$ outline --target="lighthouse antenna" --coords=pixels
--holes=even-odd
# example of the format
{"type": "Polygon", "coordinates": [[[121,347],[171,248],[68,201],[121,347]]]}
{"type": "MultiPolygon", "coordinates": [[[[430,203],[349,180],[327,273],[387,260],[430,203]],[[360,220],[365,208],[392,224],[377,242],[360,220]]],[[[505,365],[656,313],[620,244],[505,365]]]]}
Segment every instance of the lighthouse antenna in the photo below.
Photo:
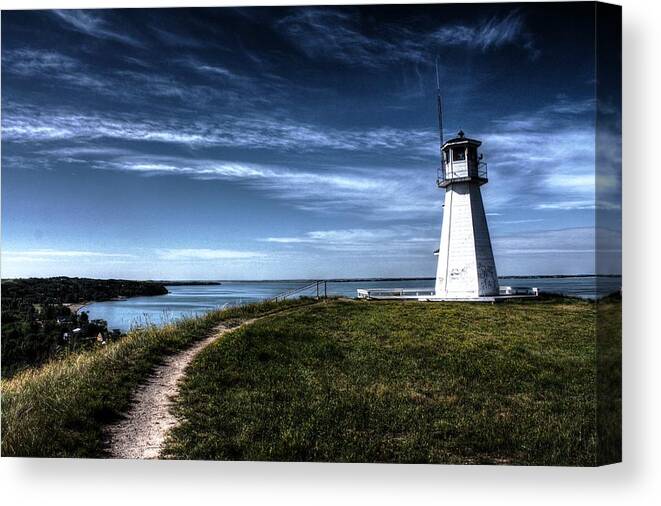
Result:
{"type": "Polygon", "coordinates": [[[441,165],[443,162],[443,154],[442,147],[444,143],[443,134],[443,118],[442,99],[440,85],[440,80],[438,62],[438,55],[435,62],[436,77],[437,85],[437,112],[438,116],[439,138],[440,144],[439,148],[441,157],[441,165]]]}

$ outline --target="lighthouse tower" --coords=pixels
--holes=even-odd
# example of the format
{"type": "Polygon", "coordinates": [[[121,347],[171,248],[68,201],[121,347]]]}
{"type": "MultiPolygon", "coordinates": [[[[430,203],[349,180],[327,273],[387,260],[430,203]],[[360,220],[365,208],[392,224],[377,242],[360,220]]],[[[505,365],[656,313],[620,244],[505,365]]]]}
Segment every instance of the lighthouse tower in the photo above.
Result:
{"type": "Polygon", "coordinates": [[[486,164],[478,153],[480,141],[465,137],[464,132],[460,131],[457,137],[442,144],[442,161],[437,182],[439,187],[445,189],[445,199],[435,287],[435,298],[477,299],[499,295],[498,280],[480,187],[488,182],[486,164]]]}

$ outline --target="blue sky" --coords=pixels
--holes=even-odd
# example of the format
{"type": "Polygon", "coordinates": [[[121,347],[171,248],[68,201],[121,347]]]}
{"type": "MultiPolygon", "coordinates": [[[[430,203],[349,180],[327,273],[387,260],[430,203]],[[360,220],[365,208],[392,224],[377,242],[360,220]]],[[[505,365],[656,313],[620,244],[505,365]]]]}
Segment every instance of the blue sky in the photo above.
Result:
{"type": "MultiPolygon", "coordinates": [[[[2,277],[69,275],[145,279],[256,279],[434,275],[444,193],[435,186],[438,152],[435,101],[434,58],[439,55],[447,137],[460,129],[482,141],[490,182],[482,188],[499,275],[594,273],[595,240],[614,255],[602,269],[619,273],[619,143],[616,132],[603,132],[612,168],[599,182],[604,198],[595,204],[595,121],[594,6],[587,3],[351,7],[19,11],[2,13],[2,277]],[[606,215],[600,234],[595,233],[595,209],[606,215]]],[[[616,87],[600,96],[600,113],[620,120],[616,87]]]]}

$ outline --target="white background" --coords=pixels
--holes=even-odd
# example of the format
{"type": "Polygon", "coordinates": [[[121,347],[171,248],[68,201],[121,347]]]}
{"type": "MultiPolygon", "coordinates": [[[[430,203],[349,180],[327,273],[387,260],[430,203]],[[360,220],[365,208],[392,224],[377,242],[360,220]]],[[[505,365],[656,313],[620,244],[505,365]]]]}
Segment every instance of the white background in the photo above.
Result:
{"type": "MultiPolygon", "coordinates": [[[[661,46],[660,1],[623,0],[624,13],[624,102],[623,106],[624,142],[624,463],[597,469],[501,467],[240,463],[9,459],[0,459],[0,496],[5,504],[108,505],[143,503],[178,504],[215,503],[319,504],[356,503],[405,504],[434,503],[507,505],[626,504],[661,504],[661,467],[659,463],[661,421],[660,408],[661,334],[658,323],[661,313],[659,290],[661,195],[657,188],[661,183],[661,155],[654,149],[661,144],[660,109],[661,82],[659,66],[661,46]]],[[[117,7],[195,5],[240,5],[275,4],[288,2],[253,2],[121,0],[84,1],[30,0],[1,1],[2,8],[117,7]]]]}

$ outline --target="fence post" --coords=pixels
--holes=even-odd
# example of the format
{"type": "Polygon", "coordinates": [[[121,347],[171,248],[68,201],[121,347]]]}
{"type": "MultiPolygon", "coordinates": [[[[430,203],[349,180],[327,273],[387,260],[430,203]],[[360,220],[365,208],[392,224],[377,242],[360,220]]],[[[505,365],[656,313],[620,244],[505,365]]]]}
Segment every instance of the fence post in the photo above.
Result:
{"type": "Polygon", "coordinates": [[[327,299],[327,281],[324,281],[324,299],[327,299]]]}

